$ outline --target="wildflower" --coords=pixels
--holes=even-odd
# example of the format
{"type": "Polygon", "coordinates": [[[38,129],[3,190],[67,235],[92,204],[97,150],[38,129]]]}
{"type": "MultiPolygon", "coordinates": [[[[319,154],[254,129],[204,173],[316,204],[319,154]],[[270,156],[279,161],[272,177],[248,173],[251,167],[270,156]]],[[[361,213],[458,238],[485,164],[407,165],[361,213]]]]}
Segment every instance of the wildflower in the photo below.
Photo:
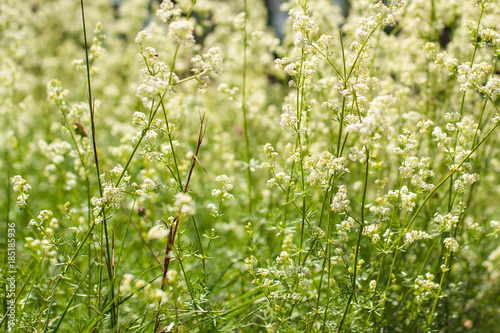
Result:
{"type": "Polygon", "coordinates": [[[421,240],[425,240],[431,238],[430,235],[423,231],[412,230],[411,232],[405,234],[406,243],[409,244],[411,244],[416,241],[421,240]]]}
{"type": "Polygon", "coordinates": [[[459,248],[459,245],[455,238],[447,238],[444,240],[444,244],[445,248],[449,250],[451,254],[452,253],[457,252],[459,248]]]}
{"type": "Polygon", "coordinates": [[[219,211],[218,210],[217,206],[215,204],[211,203],[210,202],[207,206],[207,207],[213,214],[217,216],[219,211]]]}
{"type": "Polygon", "coordinates": [[[250,272],[253,272],[253,264],[256,260],[253,256],[249,256],[251,257],[245,259],[244,261],[245,265],[244,264],[244,269],[250,272]]]}
{"type": "Polygon", "coordinates": [[[162,223],[157,222],[148,232],[147,237],[149,239],[161,240],[165,240],[169,237],[170,233],[170,230],[162,223]]]}
{"type": "Polygon", "coordinates": [[[455,190],[460,193],[464,193],[467,190],[471,188],[472,184],[478,181],[479,179],[479,175],[474,173],[475,174],[471,174],[465,173],[461,175],[461,177],[454,182],[454,190],[455,190]]]}
{"type": "Polygon", "coordinates": [[[207,52],[202,55],[196,55],[191,59],[192,67],[191,71],[195,77],[199,82],[199,86],[198,90],[201,92],[205,91],[207,86],[210,82],[210,78],[209,74],[213,73],[213,74],[217,76],[222,74],[222,52],[220,48],[216,47],[211,47],[207,52]]]}
{"type": "Polygon", "coordinates": [[[142,30],[138,32],[135,39],[135,43],[140,44],[142,44],[143,40],[148,36],[148,32],[146,30],[142,30]]]}
{"type": "Polygon", "coordinates": [[[291,130],[296,130],[297,128],[298,120],[297,115],[297,111],[293,110],[291,104],[285,104],[282,108],[283,113],[281,114],[281,118],[280,125],[282,128],[282,130],[293,129],[291,130]]]}
{"type": "Polygon", "coordinates": [[[174,7],[174,3],[170,0],[165,0],[160,4],[160,8],[156,11],[156,15],[161,21],[166,22],[170,21],[180,16],[181,16],[182,13],[180,9],[176,7],[174,7]]]}
{"type": "Polygon", "coordinates": [[[439,283],[433,283],[434,275],[430,273],[426,273],[425,277],[421,275],[417,276],[414,283],[413,287],[413,291],[416,297],[417,303],[420,304],[425,301],[437,294],[440,289],[439,283]]]}
{"type": "Polygon", "coordinates": [[[226,200],[230,200],[234,199],[233,194],[229,193],[233,188],[233,186],[229,177],[225,175],[219,175],[221,176],[217,176],[215,180],[220,183],[222,184],[221,188],[212,190],[212,196],[217,197],[220,201],[226,200]]]}
{"type": "Polygon", "coordinates": [[[47,85],[47,93],[49,101],[56,105],[60,108],[67,108],[68,106],[67,102],[66,101],[68,93],[68,91],[63,89],[61,86],[60,82],[58,80],[52,79],[47,85]]]}
{"type": "Polygon", "coordinates": [[[139,125],[144,128],[147,127],[148,121],[147,122],[147,117],[145,113],[137,111],[135,111],[133,115],[133,119],[132,123],[135,125],[139,125]]]}
{"type": "Polygon", "coordinates": [[[415,206],[416,194],[409,191],[406,185],[401,188],[400,194],[401,196],[401,205],[403,209],[407,212],[411,212],[415,206]]]}
{"type": "Polygon", "coordinates": [[[451,231],[458,223],[459,217],[455,216],[450,213],[443,216],[437,213],[434,216],[434,221],[438,226],[438,232],[442,233],[451,231]]]}
{"type": "Polygon", "coordinates": [[[174,21],[170,24],[169,29],[166,37],[176,42],[186,46],[190,46],[194,45],[195,41],[193,34],[194,30],[194,25],[192,21],[185,19],[181,19],[174,21]]]}
{"type": "Polygon", "coordinates": [[[192,198],[189,194],[185,193],[178,193],[175,197],[175,201],[174,205],[176,209],[176,210],[179,214],[194,215],[196,210],[195,208],[195,204],[192,198]]]}
{"type": "Polygon", "coordinates": [[[345,185],[341,185],[338,190],[336,194],[332,200],[332,202],[330,206],[331,210],[335,212],[346,212],[350,211],[350,200],[347,199],[347,188],[345,185]]]}
{"type": "Polygon", "coordinates": [[[31,190],[31,186],[27,183],[27,181],[23,179],[20,175],[17,175],[13,177],[12,176],[11,181],[13,185],[13,190],[17,192],[20,194],[17,198],[16,205],[21,209],[26,207],[27,206],[27,202],[29,198],[29,191],[31,190]]]}

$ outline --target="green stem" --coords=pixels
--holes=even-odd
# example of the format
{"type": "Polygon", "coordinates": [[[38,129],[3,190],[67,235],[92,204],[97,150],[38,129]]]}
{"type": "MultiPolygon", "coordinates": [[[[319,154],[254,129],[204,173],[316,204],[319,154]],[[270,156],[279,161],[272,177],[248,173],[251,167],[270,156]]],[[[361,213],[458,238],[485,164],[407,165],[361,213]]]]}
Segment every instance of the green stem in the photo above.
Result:
{"type": "Polygon", "coordinates": [[[242,84],[242,105],[244,125],[245,148],[247,167],[248,188],[249,206],[248,208],[249,218],[252,216],[253,205],[252,190],[252,177],[251,172],[249,142],[248,129],[246,101],[246,90],[247,68],[247,17],[248,13],[247,6],[247,0],[244,0],[244,10],[243,33],[243,70],[242,77],[243,77],[242,84]]]}

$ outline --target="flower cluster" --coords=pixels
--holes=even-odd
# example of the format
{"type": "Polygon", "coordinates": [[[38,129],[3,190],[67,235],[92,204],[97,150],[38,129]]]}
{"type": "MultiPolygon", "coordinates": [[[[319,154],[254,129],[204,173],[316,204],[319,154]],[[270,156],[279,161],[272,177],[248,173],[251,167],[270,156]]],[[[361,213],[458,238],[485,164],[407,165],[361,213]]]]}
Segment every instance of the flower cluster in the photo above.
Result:
{"type": "Polygon", "coordinates": [[[311,154],[305,158],[304,168],[309,172],[307,182],[312,185],[318,184],[324,188],[330,186],[330,178],[335,175],[338,176],[349,172],[346,159],[345,157],[336,157],[328,151],[325,151],[319,154],[311,154]]]}
{"type": "Polygon", "coordinates": [[[233,183],[232,185],[231,180],[228,176],[224,175],[219,175],[221,176],[217,176],[215,180],[221,184],[221,187],[216,189],[211,190],[212,196],[217,198],[222,201],[223,200],[230,200],[234,199],[233,194],[229,193],[233,188],[233,183]]]}
{"type": "Polygon", "coordinates": [[[208,84],[210,83],[210,73],[217,76],[222,74],[222,50],[218,47],[211,47],[205,54],[199,55],[194,56],[191,60],[192,67],[191,71],[196,79],[198,80],[199,84],[198,90],[201,92],[205,92],[208,84]]]}
{"type": "Polygon", "coordinates": [[[337,192],[333,198],[330,207],[332,211],[337,212],[349,212],[350,210],[350,201],[347,196],[347,187],[344,185],[340,185],[337,192]]]}
{"type": "Polygon", "coordinates": [[[186,193],[179,193],[175,195],[175,200],[174,207],[175,211],[179,214],[194,215],[196,211],[195,204],[195,203],[190,195],[186,193]]]}
{"type": "Polygon", "coordinates": [[[31,186],[27,183],[27,181],[23,179],[20,175],[17,175],[13,177],[12,176],[11,180],[14,192],[19,192],[20,195],[17,198],[16,205],[21,209],[27,206],[27,202],[29,198],[29,191],[31,190],[31,186]]]}
{"type": "Polygon", "coordinates": [[[413,288],[413,292],[415,295],[418,304],[420,304],[431,298],[436,296],[440,292],[440,287],[438,283],[434,283],[434,275],[430,273],[426,273],[425,277],[421,275],[417,276],[414,283],[413,288]]]}

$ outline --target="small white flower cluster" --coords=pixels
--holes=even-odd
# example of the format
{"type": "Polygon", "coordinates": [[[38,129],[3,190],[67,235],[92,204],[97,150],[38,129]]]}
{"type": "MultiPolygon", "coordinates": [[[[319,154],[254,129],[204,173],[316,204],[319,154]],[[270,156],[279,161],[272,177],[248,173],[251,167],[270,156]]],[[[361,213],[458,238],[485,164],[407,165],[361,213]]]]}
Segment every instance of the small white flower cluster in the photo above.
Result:
{"type": "Polygon", "coordinates": [[[423,47],[423,49],[426,54],[427,59],[432,60],[436,66],[441,66],[448,71],[450,75],[454,74],[459,64],[458,60],[449,56],[446,51],[438,53],[436,51],[436,47],[434,43],[428,42],[423,47]]]}
{"type": "Polygon", "coordinates": [[[494,1],[492,0],[475,0],[475,4],[476,8],[480,10],[481,11],[486,11],[489,7],[489,5],[494,1]]]}
{"type": "Polygon", "coordinates": [[[472,64],[468,62],[462,64],[457,67],[457,80],[460,84],[460,92],[464,93],[469,90],[480,89],[481,85],[478,81],[491,71],[492,66],[484,61],[478,64],[472,64]]]}
{"type": "Polygon", "coordinates": [[[379,229],[380,231],[380,223],[376,222],[376,223],[367,224],[363,230],[363,235],[372,239],[372,244],[377,244],[380,240],[379,229]]]}
{"type": "MultiPolygon", "coordinates": [[[[161,189],[166,187],[166,186],[156,181],[151,180],[150,178],[146,178],[141,185],[140,188],[136,189],[134,193],[139,196],[143,196],[154,192],[158,192],[161,189]]],[[[132,184],[133,185],[136,183],[132,184]]]]}
{"type": "Polygon", "coordinates": [[[156,240],[163,241],[167,240],[170,234],[170,231],[164,223],[160,221],[156,221],[155,223],[148,232],[147,234],[147,238],[151,240],[156,240]]]}
{"type": "MultiPolygon", "coordinates": [[[[173,153],[174,148],[180,147],[181,144],[176,140],[172,140],[172,144],[169,143],[162,146],[161,149],[162,153],[168,156],[171,156],[173,153]]],[[[169,124],[172,125],[174,124],[169,124]]]]}
{"type": "MultiPolygon", "coordinates": [[[[309,268],[296,265],[290,255],[287,251],[282,251],[278,257],[276,257],[276,267],[271,268],[272,273],[280,280],[279,282],[283,284],[284,283],[280,281],[297,281],[298,292],[303,292],[309,283],[307,279],[311,274],[309,268]]],[[[290,296],[301,299],[299,293],[295,292],[290,296]]]]}
{"type": "Polygon", "coordinates": [[[247,271],[252,273],[253,271],[253,265],[255,261],[256,263],[256,258],[252,256],[250,256],[244,260],[244,269],[247,271]]]}
{"type": "Polygon", "coordinates": [[[65,141],[57,141],[47,144],[43,139],[38,141],[39,148],[41,153],[51,160],[52,163],[56,165],[63,163],[65,160],[65,155],[73,156],[76,152],[72,150],[72,146],[69,142],[65,141]]]}
{"type": "Polygon", "coordinates": [[[436,139],[438,142],[438,147],[442,149],[446,152],[450,154],[453,153],[453,138],[448,136],[439,126],[436,126],[433,131],[432,134],[436,139]]]}
{"type": "Polygon", "coordinates": [[[194,45],[195,41],[193,33],[194,33],[194,23],[187,19],[182,17],[182,12],[180,8],[176,7],[171,0],[165,0],[160,4],[160,8],[156,12],[156,16],[163,22],[167,23],[168,27],[167,38],[172,41],[188,47],[194,45]]]}
{"type": "Polygon", "coordinates": [[[215,204],[211,203],[210,202],[207,206],[207,208],[211,211],[214,216],[219,216],[219,209],[215,204]]]}
{"type": "Polygon", "coordinates": [[[174,210],[179,214],[194,215],[196,211],[195,207],[195,203],[190,195],[182,192],[175,195],[174,210]]]}
{"type": "Polygon", "coordinates": [[[37,222],[35,219],[31,219],[29,223],[30,226],[34,226],[41,227],[44,222],[46,222],[53,217],[53,212],[49,210],[42,210],[37,217],[37,219],[41,222],[37,222]]]}
{"type": "MultiPolygon", "coordinates": [[[[102,46],[103,41],[107,38],[102,32],[103,26],[101,22],[98,22],[94,30],[94,36],[92,42],[92,44],[89,49],[89,55],[90,73],[92,74],[96,73],[98,69],[95,66],[95,61],[100,58],[105,54],[106,50],[102,46]]],[[[86,61],[83,59],[75,59],[72,63],[76,70],[85,75],[86,75],[86,71],[87,67],[86,61]]]]}
{"type": "Polygon", "coordinates": [[[338,175],[350,172],[349,171],[345,157],[341,157],[337,158],[334,155],[327,151],[325,151],[318,155],[316,154],[311,154],[304,159],[304,168],[310,173],[306,181],[312,185],[320,184],[319,185],[324,188],[329,186],[329,181],[331,176],[338,175]]]}
{"type": "Polygon", "coordinates": [[[52,103],[59,107],[62,111],[64,111],[69,107],[67,101],[66,102],[68,95],[68,90],[62,89],[61,84],[58,80],[52,79],[47,85],[47,92],[48,100],[52,103]]]}
{"type": "Polygon", "coordinates": [[[401,208],[406,212],[411,212],[415,206],[415,201],[417,196],[418,195],[414,193],[409,191],[408,187],[405,185],[401,187],[401,190],[390,190],[387,195],[388,198],[395,204],[397,204],[400,199],[401,204],[401,208]]]}
{"type": "MultiPolygon", "coordinates": [[[[498,84],[494,78],[484,86],[481,83],[481,79],[487,75],[492,69],[491,65],[484,61],[478,64],[472,64],[468,62],[460,64],[457,59],[449,57],[446,52],[436,53],[436,48],[434,43],[427,43],[423,48],[427,55],[427,59],[434,60],[435,64],[446,68],[451,75],[456,75],[457,80],[460,84],[460,91],[464,94],[468,91],[472,91],[477,90],[492,99],[496,99],[498,92],[498,84]]],[[[484,44],[486,40],[492,43],[498,43],[498,35],[491,30],[483,30],[479,27],[481,31],[484,31],[484,35],[481,39],[481,44],[484,44]]],[[[475,36],[477,29],[477,24],[470,21],[465,24],[469,29],[469,33],[475,36]]],[[[477,39],[478,37],[473,38],[477,39]]]]}
{"type": "Polygon", "coordinates": [[[156,15],[161,21],[166,23],[181,16],[182,12],[179,8],[174,6],[174,3],[170,0],[163,0],[161,4],[160,3],[160,8],[156,11],[156,15]]]}
{"type": "Polygon", "coordinates": [[[294,45],[296,49],[296,54],[299,55],[300,54],[299,49],[303,49],[312,44],[312,37],[318,33],[319,27],[313,19],[309,16],[304,13],[297,12],[295,9],[290,9],[289,14],[290,18],[294,20],[293,25],[293,30],[296,34],[295,36],[294,45]]]}
{"type": "MultiPolygon", "coordinates": [[[[367,147],[370,147],[370,152],[373,156],[379,148],[378,141],[381,139],[383,134],[389,137],[393,134],[394,130],[391,125],[392,121],[391,117],[386,112],[393,104],[395,100],[391,95],[376,97],[370,104],[370,106],[365,117],[357,118],[356,121],[347,126],[347,131],[350,133],[356,133],[360,136],[363,152],[367,147]]],[[[359,160],[360,154],[360,150],[357,152],[351,150],[350,158],[353,160],[359,160]]]]}
{"type": "Polygon", "coordinates": [[[486,43],[488,43],[497,48],[497,52],[498,54],[498,49],[500,46],[500,34],[493,30],[494,29],[487,28],[483,28],[480,26],[479,32],[479,36],[481,39],[482,46],[486,43]]]}
{"type": "Polygon", "coordinates": [[[27,206],[27,202],[29,198],[29,191],[31,190],[31,186],[27,183],[28,182],[19,175],[17,175],[13,177],[12,176],[11,180],[14,192],[19,192],[20,195],[17,197],[16,204],[21,209],[26,207],[27,206]]]}
{"type": "Polygon", "coordinates": [[[358,22],[358,27],[355,32],[356,39],[359,46],[354,48],[352,44],[350,49],[356,49],[360,48],[361,45],[359,45],[367,42],[370,36],[378,25],[379,24],[375,18],[376,17],[369,16],[371,17],[361,17],[358,22]]]}
{"type": "Polygon", "coordinates": [[[434,184],[426,182],[428,178],[435,177],[434,171],[430,169],[430,157],[423,157],[418,164],[419,170],[418,174],[412,174],[411,184],[417,188],[417,192],[424,191],[429,191],[434,188],[434,184]]]}
{"type": "Polygon", "coordinates": [[[133,119],[132,123],[135,125],[138,125],[143,128],[146,128],[148,124],[148,119],[145,113],[139,111],[135,111],[133,115],[133,119]]]}
{"type": "Polygon", "coordinates": [[[416,133],[412,132],[408,129],[407,128],[403,128],[402,132],[404,133],[398,136],[398,141],[402,144],[403,148],[398,147],[393,150],[396,155],[404,157],[409,155],[410,152],[414,152],[417,150],[418,146],[418,142],[416,139],[416,133]]]}
{"type": "MultiPolygon", "coordinates": [[[[32,237],[25,237],[25,242],[24,247],[28,248],[39,255],[47,255],[54,258],[58,255],[56,251],[49,251],[47,254],[47,250],[50,250],[53,246],[50,241],[50,240],[46,238],[46,237],[40,240],[39,239],[35,239],[32,237]]],[[[54,260],[56,264],[59,261],[55,260],[54,260]]],[[[52,264],[52,260],[51,258],[51,262],[52,264]]]]}
{"type": "Polygon", "coordinates": [[[99,58],[103,56],[105,54],[105,50],[102,46],[103,41],[106,39],[106,35],[103,34],[102,29],[103,31],[103,26],[101,22],[97,22],[94,31],[94,35],[92,44],[90,48],[89,61],[92,65],[99,58]]]}
{"type": "Polygon", "coordinates": [[[137,87],[136,94],[146,108],[151,108],[154,98],[165,95],[168,92],[172,90],[172,86],[176,84],[179,80],[178,76],[176,74],[169,71],[169,67],[163,62],[158,60],[159,56],[153,47],[148,47],[144,48],[142,44],[143,36],[147,36],[147,32],[141,31],[138,35],[142,36],[136,38],[140,45],[140,51],[146,68],[141,71],[145,78],[142,83],[137,87]]]}
{"type": "Polygon", "coordinates": [[[440,287],[438,283],[434,283],[434,275],[430,273],[426,273],[425,277],[421,275],[417,276],[414,283],[413,287],[413,291],[416,297],[417,303],[420,304],[429,299],[436,296],[440,291],[440,287]]]}
{"type": "Polygon", "coordinates": [[[311,87],[312,85],[313,78],[317,71],[320,65],[319,60],[316,56],[312,56],[309,60],[303,59],[301,61],[291,62],[289,57],[279,58],[274,61],[276,70],[282,70],[292,78],[288,83],[290,87],[296,87],[300,86],[307,87],[311,87]]]}
{"type": "Polygon", "coordinates": [[[490,226],[493,230],[493,232],[495,235],[495,237],[498,237],[498,235],[500,232],[500,221],[493,220],[491,221],[490,222],[490,226]]]}
{"type": "Polygon", "coordinates": [[[487,83],[482,87],[479,88],[482,93],[493,101],[497,99],[500,94],[500,79],[495,77],[489,79],[487,83]]]}
{"type": "Polygon", "coordinates": [[[444,216],[438,213],[435,213],[434,217],[434,221],[437,225],[438,230],[436,230],[440,233],[444,233],[447,232],[452,231],[453,228],[457,226],[459,220],[458,216],[455,216],[450,213],[449,213],[445,215],[444,216]]]}
{"type": "Polygon", "coordinates": [[[412,177],[416,168],[418,167],[419,163],[419,161],[417,157],[413,156],[409,156],[403,160],[403,162],[399,169],[401,175],[403,179],[412,177]]]}
{"type": "Polygon", "coordinates": [[[448,238],[444,239],[443,243],[445,247],[450,253],[454,253],[458,251],[459,247],[459,245],[455,238],[448,238]]]}
{"type": "Polygon", "coordinates": [[[469,189],[471,188],[472,184],[478,181],[479,181],[479,175],[474,173],[475,174],[471,174],[465,173],[461,175],[459,179],[455,180],[453,188],[459,193],[464,193],[469,189]]]}
{"type": "Polygon", "coordinates": [[[242,12],[234,16],[233,20],[233,24],[236,29],[242,31],[244,30],[244,25],[247,18],[246,17],[246,13],[244,12],[242,12]]]}
{"type": "Polygon", "coordinates": [[[220,183],[222,184],[221,188],[213,189],[211,193],[213,194],[211,195],[217,198],[221,201],[226,200],[230,200],[234,199],[233,194],[229,193],[233,188],[233,186],[231,182],[231,179],[225,175],[219,175],[221,176],[217,176],[215,180],[220,183]]]}
{"type": "Polygon", "coordinates": [[[106,209],[113,207],[118,208],[124,200],[125,193],[125,189],[124,185],[119,185],[117,188],[112,181],[108,181],[103,183],[103,191],[101,199],[97,197],[92,197],[90,202],[93,207],[93,212],[94,216],[95,224],[100,224],[103,220],[103,215],[106,209]]]}
{"type": "Polygon", "coordinates": [[[377,16],[378,20],[382,20],[382,24],[385,25],[392,26],[392,27],[396,26],[397,22],[394,16],[391,12],[401,8],[405,5],[403,1],[392,1],[390,5],[390,7],[386,6],[383,1],[379,1],[378,3],[374,5],[374,8],[377,12],[377,16]]]}
{"type": "Polygon", "coordinates": [[[284,184],[287,184],[293,187],[294,184],[290,175],[286,174],[284,171],[280,171],[275,174],[275,178],[272,178],[267,181],[267,185],[268,187],[272,187],[284,184]]]}
{"type": "Polygon", "coordinates": [[[430,239],[431,237],[427,232],[423,231],[412,230],[412,231],[405,234],[405,243],[407,244],[411,244],[415,242],[415,241],[424,240],[430,239]]]}
{"type": "Polygon", "coordinates": [[[185,19],[178,19],[170,23],[169,28],[167,35],[167,38],[187,47],[194,45],[195,41],[193,33],[194,33],[194,24],[191,20],[185,19]]]}
{"type": "MultiPolygon", "coordinates": [[[[144,113],[136,111],[133,117],[133,123],[143,127],[143,130],[137,132],[136,134],[132,139],[132,141],[135,145],[143,137],[146,143],[140,154],[150,162],[161,162],[166,164],[165,155],[169,156],[172,154],[172,150],[169,144],[162,146],[160,152],[154,140],[158,137],[158,133],[163,133],[167,132],[162,127],[162,121],[155,117],[150,123],[149,121],[144,113]]],[[[173,128],[173,124],[169,124],[171,131],[173,128]]]]}
{"type": "Polygon", "coordinates": [[[318,48],[323,55],[327,57],[332,56],[334,53],[333,46],[334,48],[334,37],[330,35],[322,34],[318,40],[317,39],[317,44],[315,44],[316,48],[318,48]]]}
{"type": "Polygon", "coordinates": [[[282,110],[280,125],[284,131],[287,130],[291,130],[295,132],[297,132],[298,131],[297,126],[299,121],[297,115],[297,111],[292,109],[292,108],[291,104],[287,104],[283,105],[282,110]]]}
{"type": "Polygon", "coordinates": [[[290,157],[293,161],[297,162],[301,160],[302,153],[308,148],[304,145],[296,147],[293,143],[287,143],[284,148],[285,152],[285,156],[290,157]]]}
{"type": "MultiPolygon", "coordinates": [[[[266,156],[272,160],[274,158],[278,156],[278,154],[275,150],[271,143],[266,143],[263,147],[264,153],[265,151],[266,156]]],[[[266,166],[262,167],[261,165],[261,168],[266,168],[266,166]]]]}
{"type": "Polygon", "coordinates": [[[346,220],[342,220],[341,223],[337,224],[335,226],[337,230],[336,232],[337,238],[337,242],[341,243],[342,242],[347,242],[351,233],[351,231],[354,226],[356,221],[351,217],[349,216],[346,220]]]}
{"type": "Polygon", "coordinates": [[[338,213],[345,212],[349,212],[350,210],[350,201],[347,196],[347,187],[344,185],[340,185],[337,192],[333,198],[332,197],[332,202],[330,206],[331,210],[338,213]]]}
{"type": "Polygon", "coordinates": [[[205,92],[208,84],[211,82],[209,74],[213,74],[217,76],[221,75],[223,70],[222,65],[223,58],[222,57],[222,50],[218,47],[211,47],[205,54],[199,55],[194,56],[191,60],[192,67],[191,71],[195,77],[199,82],[199,86],[198,88],[199,92],[205,92]]]}
{"type": "Polygon", "coordinates": [[[231,88],[230,88],[228,84],[224,83],[223,83],[218,86],[217,90],[223,93],[228,95],[230,100],[236,100],[240,90],[239,88],[235,86],[231,88]]]}

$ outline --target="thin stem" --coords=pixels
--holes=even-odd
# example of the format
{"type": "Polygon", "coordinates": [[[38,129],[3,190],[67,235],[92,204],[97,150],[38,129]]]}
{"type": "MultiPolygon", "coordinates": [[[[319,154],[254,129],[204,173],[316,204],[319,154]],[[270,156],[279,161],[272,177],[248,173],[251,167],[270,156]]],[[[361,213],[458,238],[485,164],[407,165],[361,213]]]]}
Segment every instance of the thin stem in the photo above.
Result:
{"type": "MultiPolygon", "coordinates": [[[[95,111],[93,103],[92,92],[90,69],[89,53],[88,48],[85,17],[84,6],[84,1],[80,0],[81,7],[82,21],[84,38],[87,79],[88,101],[91,125],[91,131],[93,150],[100,196],[102,199],[103,195],[102,185],[100,177],[99,161],[98,157],[95,132],[95,111]]],[[[112,301],[111,308],[111,325],[114,333],[117,329],[117,323],[118,319],[114,299],[115,299],[114,280],[113,274],[110,267],[108,267],[108,275],[110,286],[110,293],[112,301]]],[[[106,250],[106,254],[109,260],[111,260],[109,245],[109,241],[107,223],[106,217],[103,210],[103,228],[105,236],[106,250]]]]}
{"type": "Polygon", "coordinates": [[[358,269],[357,271],[361,241],[365,224],[364,216],[364,212],[366,201],[366,197],[368,185],[369,171],[369,164],[370,155],[367,149],[365,172],[364,185],[362,201],[361,206],[361,218],[360,225],[358,233],[357,245],[356,246],[354,264],[353,271],[352,284],[350,296],[345,308],[344,314],[339,325],[338,332],[341,332],[342,327],[345,320],[349,311],[349,308],[356,292],[356,286],[358,269]]]}
{"type": "Polygon", "coordinates": [[[247,69],[247,43],[248,45],[247,36],[247,18],[248,14],[247,5],[247,0],[244,0],[244,9],[243,32],[243,54],[242,93],[242,105],[244,125],[245,148],[247,167],[248,188],[249,206],[248,208],[249,218],[252,216],[253,205],[252,188],[252,177],[251,172],[249,142],[248,129],[246,99],[246,91],[247,69]]]}

